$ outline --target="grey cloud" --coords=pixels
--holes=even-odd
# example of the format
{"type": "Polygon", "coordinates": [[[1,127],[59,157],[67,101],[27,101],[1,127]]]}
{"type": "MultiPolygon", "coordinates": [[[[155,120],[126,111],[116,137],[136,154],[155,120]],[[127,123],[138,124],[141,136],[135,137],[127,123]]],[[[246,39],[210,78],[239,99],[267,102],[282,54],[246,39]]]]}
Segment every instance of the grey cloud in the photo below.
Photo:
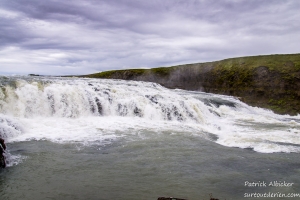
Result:
{"type": "Polygon", "coordinates": [[[229,57],[277,53],[292,53],[299,52],[299,48],[294,42],[300,39],[299,33],[300,5],[297,1],[265,0],[165,0],[140,1],[136,0],[85,0],[63,1],[51,0],[47,1],[33,0],[2,0],[0,4],[0,13],[9,13],[0,19],[0,57],[7,58],[0,60],[1,68],[0,73],[6,73],[14,66],[18,72],[18,65],[23,64],[22,73],[27,69],[28,73],[42,73],[47,68],[47,72],[58,74],[71,74],[89,73],[111,69],[168,66],[178,64],[211,61],[229,57]]]}

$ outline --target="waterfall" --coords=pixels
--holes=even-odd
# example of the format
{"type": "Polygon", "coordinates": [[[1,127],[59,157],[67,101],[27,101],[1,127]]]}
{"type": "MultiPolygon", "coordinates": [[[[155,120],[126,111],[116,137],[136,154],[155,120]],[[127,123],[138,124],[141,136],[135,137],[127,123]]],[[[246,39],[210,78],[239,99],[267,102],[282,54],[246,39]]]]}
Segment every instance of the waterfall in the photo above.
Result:
{"type": "Polygon", "coordinates": [[[130,134],[137,134],[141,132],[177,132],[185,134],[195,134],[222,145],[231,147],[250,148],[263,153],[280,152],[300,152],[300,116],[277,115],[271,111],[246,105],[234,97],[204,93],[195,91],[188,91],[176,89],[167,89],[156,83],[118,80],[66,78],[40,77],[0,77],[0,133],[2,138],[8,138],[10,142],[35,139],[39,140],[44,139],[57,142],[70,141],[106,142],[130,134]]]}

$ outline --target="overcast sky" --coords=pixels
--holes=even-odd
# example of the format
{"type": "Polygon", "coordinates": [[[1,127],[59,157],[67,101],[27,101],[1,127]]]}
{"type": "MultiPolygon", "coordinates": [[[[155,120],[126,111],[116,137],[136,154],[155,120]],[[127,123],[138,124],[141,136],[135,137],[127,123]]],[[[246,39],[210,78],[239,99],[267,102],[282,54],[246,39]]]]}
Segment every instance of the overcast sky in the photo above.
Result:
{"type": "Polygon", "coordinates": [[[5,75],[34,73],[48,75],[86,74],[115,69],[136,68],[148,68],[191,63],[214,61],[234,57],[257,55],[300,53],[300,1],[296,0],[149,0],[74,0],[70,1],[52,0],[0,0],[0,74],[5,75]]]}

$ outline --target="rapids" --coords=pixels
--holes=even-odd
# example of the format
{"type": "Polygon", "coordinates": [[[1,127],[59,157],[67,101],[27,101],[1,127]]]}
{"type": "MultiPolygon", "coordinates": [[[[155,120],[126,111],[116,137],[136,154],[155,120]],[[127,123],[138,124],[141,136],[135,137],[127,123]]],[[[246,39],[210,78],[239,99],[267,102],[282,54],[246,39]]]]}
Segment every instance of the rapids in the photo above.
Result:
{"type": "Polygon", "coordinates": [[[68,142],[74,142],[88,145],[96,143],[102,145],[108,144],[118,138],[144,130],[154,131],[158,133],[163,131],[180,132],[197,135],[222,145],[230,147],[249,148],[261,153],[286,152],[300,152],[300,116],[277,115],[269,110],[248,106],[234,97],[191,91],[167,89],[158,84],[147,82],[141,82],[117,80],[81,79],[73,78],[31,77],[1,77],[0,102],[0,129],[2,137],[9,142],[15,142],[35,140],[48,140],[61,143],[68,142]]]}

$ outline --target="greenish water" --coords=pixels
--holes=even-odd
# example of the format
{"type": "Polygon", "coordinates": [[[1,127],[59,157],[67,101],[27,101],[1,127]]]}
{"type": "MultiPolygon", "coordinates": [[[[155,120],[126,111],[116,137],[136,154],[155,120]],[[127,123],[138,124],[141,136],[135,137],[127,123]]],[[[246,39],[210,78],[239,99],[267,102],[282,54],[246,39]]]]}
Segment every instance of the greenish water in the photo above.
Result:
{"type": "Polygon", "coordinates": [[[258,153],[248,149],[233,148],[225,147],[196,136],[180,134],[161,133],[163,134],[148,133],[148,137],[143,139],[133,136],[129,139],[120,139],[106,146],[84,146],[72,143],[59,144],[46,141],[37,141],[19,142],[7,145],[11,154],[19,154],[26,157],[21,164],[1,170],[0,193],[1,199],[27,199],[126,199],[130,200],[145,199],[156,199],[161,196],[170,196],[191,199],[208,199],[211,192],[215,198],[224,199],[245,199],[243,194],[253,192],[299,193],[300,183],[300,161],[299,154],[292,153],[288,154],[284,153],[264,154],[258,153]],[[295,184],[291,187],[245,187],[246,180],[250,182],[257,181],[284,181],[295,184]]]}

